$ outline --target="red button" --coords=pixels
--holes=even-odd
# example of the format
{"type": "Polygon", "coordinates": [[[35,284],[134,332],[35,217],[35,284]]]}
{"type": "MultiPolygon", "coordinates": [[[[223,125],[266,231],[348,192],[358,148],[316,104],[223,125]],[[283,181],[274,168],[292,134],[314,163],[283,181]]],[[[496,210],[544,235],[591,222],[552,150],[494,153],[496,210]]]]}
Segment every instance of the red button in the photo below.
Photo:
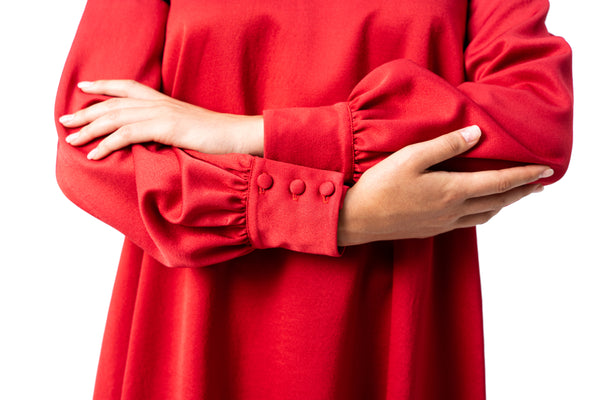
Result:
{"type": "Polygon", "coordinates": [[[299,179],[295,179],[297,180],[292,181],[290,185],[290,191],[293,195],[297,196],[303,194],[306,188],[305,182],[299,179]]]}
{"type": "Polygon", "coordinates": [[[322,183],[319,188],[319,192],[322,196],[327,197],[328,197],[334,194],[335,190],[335,186],[332,182],[328,181],[323,183],[322,183]]]}
{"type": "Polygon", "coordinates": [[[258,186],[263,190],[267,190],[271,188],[273,184],[273,179],[270,175],[266,173],[262,173],[262,174],[258,176],[257,181],[258,186]]]}

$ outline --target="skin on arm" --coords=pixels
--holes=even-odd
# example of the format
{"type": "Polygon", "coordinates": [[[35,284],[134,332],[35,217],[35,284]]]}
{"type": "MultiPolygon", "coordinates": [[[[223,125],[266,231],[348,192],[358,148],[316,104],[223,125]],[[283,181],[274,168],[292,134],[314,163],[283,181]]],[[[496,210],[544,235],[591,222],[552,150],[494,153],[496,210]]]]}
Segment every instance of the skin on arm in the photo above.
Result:
{"type": "MultiPolygon", "coordinates": [[[[378,241],[429,237],[455,229],[469,227],[487,222],[503,208],[534,192],[542,191],[543,186],[532,182],[551,176],[554,172],[548,166],[530,165],[493,171],[467,172],[431,171],[432,166],[457,156],[475,146],[481,135],[480,128],[473,126],[443,135],[435,139],[404,147],[365,172],[355,185],[347,192],[340,214],[338,228],[338,246],[346,246],[378,241]]],[[[210,154],[239,153],[263,156],[264,129],[262,116],[247,116],[218,113],[174,99],[139,83],[127,80],[107,80],[79,83],[80,89],[86,93],[112,96],[112,98],[59,119],[66,128],[82,128],[65,139],[73,146],[84,145],[96,139],[103,138],[88,155],[89,160],[98,160],[117,150],[136,143],[155,142],[210,154]]]]}
{"type": "Polygon", "coordinates": [[[263,156],[263,116],[247,116],[214,112],[197,106],[174,99],[140,83],[129,80],[102,80],[93,82],[80,82],[78,86],[85,93],[111,96],[112,98],[69,115],[61,116],[60,121],[65,127],[72,128],[82,127],[79,131],[66,137],[67,142],[75,146],[83,145],[95,139],[105,137],[87,156],[92,160],[98,160],[117,150],[136,143],[155,142],[210,154],[240,153],[263,156]]]}
{"type": "Polygon", "coordinates": [[[456,229],[470,227],[485,223],[505,207],[532,193],[544,190],[542,185],[532,183],[540,179],[549,177],[555,172],[547,166],[529,165],[492,171],[462,172],[430,171],[430,167],[465,152],[478,142],[482,132],[476,125],[443,135],[433,140],[408,146],[396,152],[365,172],[355,185],[348,191],[340,214],[338,228],[338,245],[345,246],[378,241],[429,237],[456,229]]]}

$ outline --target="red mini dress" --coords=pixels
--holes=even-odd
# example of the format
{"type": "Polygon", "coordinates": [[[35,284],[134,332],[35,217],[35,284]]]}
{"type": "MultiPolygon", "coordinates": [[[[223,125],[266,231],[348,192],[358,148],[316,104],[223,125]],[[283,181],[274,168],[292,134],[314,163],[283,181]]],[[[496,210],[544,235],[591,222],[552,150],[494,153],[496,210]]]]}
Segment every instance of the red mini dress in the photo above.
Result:
{"type": "Polygon", "coordinates": [[[563,39],[548,34],[544,22],[548,7],[547,0],[312,0],[290,1],[260,0],[89,0],[68,58],[57,95],[56,116],[71,113],[103,99],[77,90],[78,81],[125,78],[140,81],[178,99],[220,112],[265,116],[265,157],[238,154],[212,155],[152,143],[133,145],[96,162],[85,157],[95,144],[73,148],[63,140],[70,130],[58,125],[57,179],[62,190],[74,203],[126,235],[108,318],[95,389],[95,399],[306,399],[482,400],[485,396],[481,300],[475,229],[463,229],[427,239],[375,243],[339,249],[335,233],[345,191],[369,168],[400,148],[476,123],[484,133],[476,148],[439,168],[470,171],[530,163],[549,165],[557,172],[546,184],[564,175],[571,151],[572,115],[571,50],[563,39]]]}

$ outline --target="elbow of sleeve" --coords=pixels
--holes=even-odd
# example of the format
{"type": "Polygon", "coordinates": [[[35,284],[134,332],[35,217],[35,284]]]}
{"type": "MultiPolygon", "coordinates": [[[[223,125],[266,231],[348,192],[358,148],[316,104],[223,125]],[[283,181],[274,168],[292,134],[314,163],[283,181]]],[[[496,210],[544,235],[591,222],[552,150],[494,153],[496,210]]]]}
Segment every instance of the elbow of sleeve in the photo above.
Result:
{"type": "Polygon", "coordinates": [[[85,193],[85,186],[89,186],[85,182],[84,166],[79,162],[75,151],[62,142],[60,138],[57,148],[57,154],[55,170],[56,181],[60,189],[67,198],[76,205],[86,211],[91,213],[85,193]]]}
{"type": "MultiPolygon", "coordinates": [[[[551,183],[561,178],[567,170],[572,149],[573,117],[572,50],[564,39],[547,34],[545,30],[530,32],[532,25],[523,25],[526,35],[510,31],[496,40],[497,45],[489,45],[484,42],[471,43],[466,52],[466,81],[457,87],[469,100],[465,116],[469,123],[479,124],[484,134],[483,140],[467,157],[508,161],[511,165],[533,164],[549,165],[556,173],[542,183],[551,183]]],[[[538,23],[534,26],[537,30],[545,26],[538,23]]]]}
{"type": "Polygon", "coordinates": [[[554,74],[546,79],[539,78],[543,83],[522,83],[517,87],[505,87],[495,86],[494,90],[475,92],[475,84],[466,84],[461,87],[466,93],[473,94],[474,101],[483,107],[467,115],[467,121],[480,125],[483,132],[483,137],[479,144],[465,156],[469,159],[477,159],[474,169],[502,168],[508,166],[531,164],[547,165],[555,171],[553,177],[545,179],[542,183],[547,184],[555,182],[565,175],[570,160],[573,136],[573,93],[569,73],[562,74],[554,74]],[[479,162],[483,163],[483,168],[479,168],[479,162]]]}
{"type": "Polygon", "coordinates": [[[546,106],[540,111],[539,128],[542,132],[538,137],[537,141],[533,147],[533,152],[555,170],[555,174],[545,183],[553,183],[562,177],[566,172],[571,156],[573,137],[573,116],[574,102],[572,78],[572,52],[570,46],[562,39],[560,49],[556,56],[556,71],[546,79],[545,92],[539,91],[539,95],[546,99],[546,106]]]}
{"type": "Polygon", "coordinates": [[[540,146],[544,149],[544,153],[538,155],[543,159],[548,160],[548,165],[554,169],[555,173],[549,180],[545,182],[547,184],[555,182],[564,176],[567,170],[571,156],[573,141],[573,110],[572,105],[566,109],[561,113],[557,115],[556,128],[554,135],[549,136],[544,146],[540,146]]]}
{"type": "Polygon", "coordinates": [[[475,148],[462,157],[463,167],[469,170],[497,169],[528,164],[546,165],[554,170],[554,174],[549,178],[542,180],[542,184],[551,184],[562,178],[566,172],[571,158],[573,130],[572,107],[567,107],[552,114],[545,113],[543,117],[526,115],[517,119],[512,119],[510,125],[499,125],[495,122],[482,124],[483,138],[475,148]]]}
{"type": "Polygon", "coordinates": [[[564,58],[569,60],[562,74],[558,74],[550,88],[546,88],[545,100],[544,105],[537,110],[533,106],[529,110],[529,115],[525,115],[525,123],[529,123],[529,131],[533,131],[530,140],[527,140],[529,149],[534,155],[536,163],[545,164],[554,169],[555,173],[552,177],[543,182],[547,184],[555,182],[564,176],[567,170],[570,160],[573,142],[573,110],[574,102],[570,66],[570,56],[564,58]]]}

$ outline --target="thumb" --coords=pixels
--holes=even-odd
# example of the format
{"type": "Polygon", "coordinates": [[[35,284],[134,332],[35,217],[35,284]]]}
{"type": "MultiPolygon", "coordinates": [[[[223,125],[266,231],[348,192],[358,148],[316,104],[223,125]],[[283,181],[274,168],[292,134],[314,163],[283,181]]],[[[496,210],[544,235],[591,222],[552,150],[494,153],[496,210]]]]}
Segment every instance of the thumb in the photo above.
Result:
{"type": "Polygon", "coordinates": [[[481,136],[481,130],[476,124],[441,136],[431,140],[412,145],[410,151],[416,152],[416,156],[411,158],[419,169],[424,170],[432,166],[454,157],[468,150],[478,142],[481,136]]]}

